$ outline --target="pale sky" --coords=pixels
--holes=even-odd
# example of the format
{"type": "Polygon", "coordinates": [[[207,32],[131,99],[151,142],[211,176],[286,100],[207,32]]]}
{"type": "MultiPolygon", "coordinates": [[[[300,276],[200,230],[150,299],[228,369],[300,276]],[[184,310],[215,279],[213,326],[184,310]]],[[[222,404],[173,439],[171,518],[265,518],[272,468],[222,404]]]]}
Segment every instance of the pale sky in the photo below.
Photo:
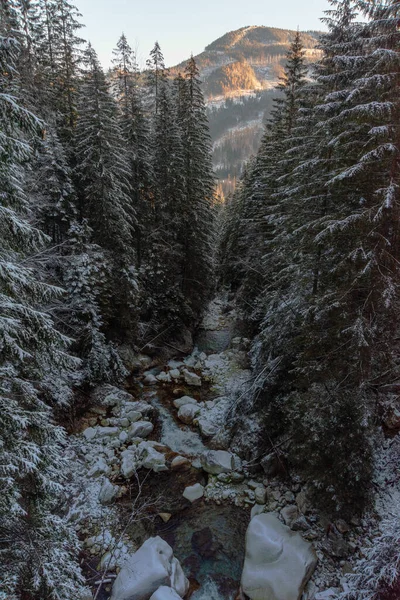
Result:
{"type": "Polygon", "coordinates": [[[75,0],[75,4],[83,16],[82,22],[87,26],[81,32],[83,37],[91,42],[105,67],[110,65],[112,50],[123,30],[131,46],[136,49],[141,63],[145,61],[155,41],[158,40],[165,57],[167,66],[172,66],[189,57],[191,53],[195,55],[203,51],[204,47],[227,32],[249,25],[262,25],[287,29],[324,29],[319,19],[330,6],[328,0],[194,0],[190,2],[186,0],[75,0]]]}

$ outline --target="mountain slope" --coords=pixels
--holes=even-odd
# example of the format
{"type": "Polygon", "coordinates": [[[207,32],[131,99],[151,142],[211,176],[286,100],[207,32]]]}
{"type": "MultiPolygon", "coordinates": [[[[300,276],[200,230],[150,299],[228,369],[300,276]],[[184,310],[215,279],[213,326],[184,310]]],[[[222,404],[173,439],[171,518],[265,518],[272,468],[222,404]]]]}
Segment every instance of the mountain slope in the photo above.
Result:
{"type": "MultiPolygon", "coordinates": [[[[296,32],[294,31],[261,26],[249,26],[227,33],[207,46],[203,52],[195,57],[203,83],[203,89],[207,100],[211,132],[214,148],[214,165],[219,181],[219,191],[223,196],[234,189],[237,179],[240,175],[243,165],[257,150],[263,130],[263,121],[271,109],[276,92],[275,88],[283,72],[287,52],[296,32]]],[[[310,31],[301,33],[307,59],[311,63],[317,59],[320,53],[317,48],[319,32],[310,31]]],[[[174,75],[184,69],[184,62],[171,70],[174,75]]]]}

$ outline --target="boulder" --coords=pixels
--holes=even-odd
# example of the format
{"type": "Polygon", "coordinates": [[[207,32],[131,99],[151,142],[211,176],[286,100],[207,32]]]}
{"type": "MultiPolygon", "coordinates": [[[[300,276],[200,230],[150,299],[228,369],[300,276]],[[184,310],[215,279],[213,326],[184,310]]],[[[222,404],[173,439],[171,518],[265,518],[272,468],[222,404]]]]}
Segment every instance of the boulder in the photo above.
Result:
{"type": "Polygon", "coordinates": [[[113,585],[111,600],[149,600],[156,591],[163,586],[172,588],[178,595],[183,585],[187,592],[189,584],[182,571],[183,580],[175,575],[178,571],[177,561],[173,556],[173,549],[163,540],[159,536],[146,540],[139,550],[129,557],[124,563],[113,585]],[[174,588],[174,584],[178,584],[179,589],[174,588]]]}
{"type": "Polygon", "coordinates": [[[145,438],[152,433],[154,427],[152,423],[148,421],[139,421],[132,424],[128,431],[129,438],[132,439],[136,437],[145,438]]]}
{"type": "Polygon", "coordinates": [[[103,439],[109,437],[119,436],[120,431],[118,427],[98,427],[97,430],[97,437],[103,439]]]}
{"type": "Polygon", "coordinates": [[[191,486],[186,487],[183,493],[183,497],[193,503],[195,501],[203,497],[204,495],[204,487],[200,484],[198,483],[191,486]]]}
{"type": "Polygon", "coordinates": [[[190,460],[185,457],[181,456],[177,456],[172,460],[171,465],[171,470],[174,471],[186,470],[190,468],[191,464],[190,460]]]}
{"type": "Polygon", "coordinates": [[[120,491],[118,486],[114,485],[106,478],[105,478],[102,485],[100,490],[98,499],[101,504],[106,505],[112,504],[118,496],[120,491]]]}
{"type": "Polygon", "coordinates": [[[151,596],[150,600],[181,600],[181,596],[180,596],[175,592],[173,588],[164,586],[162,586],[151,596]]]}
{"type": "Polygon", "coordinates": [[[165,455],[161,453],[154,449],[154,447],[146,442],[143,442],[138,445],[138,449],[140,453],[140,460],[141,466],[147,469],[152,470],[156,473],[169,470],[168,469],[165,463],[165,455]]]}
{"type": "Polygon", "coordinates": [[[246,535],[246,554],[241,583],[243,592],[252,600],[300,600],[303,591],[314,570],[317,563],[316,553],[312,545],[304,540],[299,533],[295,533],[281,523],[273,513],[265,513],[254,517],[250,522],[246,535]]]}
{"type": "Polygon", "coordinates": [[[154,407],[150,404],[144,401],[136,401],[132,402],[126,402],[122,408],[122,412],[121,416],[127,416],[132,411],[138,412],[144,415],[154,412],[154,407]]]}
{"type": "Polygon", "coordinates": [[[134,423],[142,419],[142,413],[138,411],[132,410],[128,411],[130,412],[126,412],[126,416],[127,420],[131,423],[134,423]]]}
{"type": "Polygon", "coordinates": [[[195,418],[200,412],[200,407],[196,406],[192,404],[186,404],[188,405],[183,405],[179,410],[178,414],[178,418],[184,423],[187,424],[191,424],[195,418]]]}
{"type": "Polygon", "coordinates": [[[138,459],[137,452],[131,449],[127,449],[122,452],[121,455],[122,460],[121,465],[121,473],[126,479],[130,479],[135,472],[140,466],[139,460],[138,459]]]}
{"type": "Polygon", "coordinates": [[[210,420],[206,418],[203,417],[198,419],[198,424],[201,434],[205,437],[212,437],[218,433],[220,428],[214,423],[210,420]]]}
{"type": "Polygon", "coordinates": [[[189,582],[184,573],[180,563],[175,556],[172,561],[172,567],[170,581],[170,585],[179,596],[180,597],[185,597],[189,589],[189,582]]]}
{"type": "Polygon", "coordinates": [[[199,387],[202,385],[201,377],[196,374],[196,373],[189,371],[185,368],[182,372],[182,374],[184,378],[185,383],[190,386],[194,386],[199,387]]]}
{"type": "Polygon", "coordinates": [[[197,400],[189,396],[184,396],[182,397],[177,399],[173,401],[173,405],[178,409],[185,405],[197,405],[197,400]]]}
{"type": "Polygon", "coordinates": [[[229,452],[221,450],[211,450],[203,453],[201,457],[201,462],[203,470],[210,474],[215,475],[222,473],[228,473],[234,469],[234,462],[233,455],[229,452]]]}

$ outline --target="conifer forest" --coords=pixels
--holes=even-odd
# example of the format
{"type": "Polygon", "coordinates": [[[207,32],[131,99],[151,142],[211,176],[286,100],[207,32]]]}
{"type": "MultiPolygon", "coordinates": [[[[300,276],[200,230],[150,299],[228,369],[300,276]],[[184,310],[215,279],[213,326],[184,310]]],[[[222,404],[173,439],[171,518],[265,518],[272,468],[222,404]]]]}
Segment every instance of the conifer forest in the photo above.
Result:
{"type": "MultiPolygon", "coordinates": [[[[103,67],[94,47],[85,41],[84,22],[73,0],[0,0],[0,600],[397,600],[400,594],[400,0],[329,0],[330,9],[323,14],[313,62],[306,55],[302,32],[292,30],[281,81],[268,102],[259,151],[248,161],[233,192],[221,199],[213,167],[209,115],[218,130],[217,112],[208,110],[200,69],[194,57],[169,70],[158,41],[142,66],[125,32],[116,40],[110,69],[103,67]]],[[[242,59],[222,72],[255,73],[242,59]]],[[[214,89],[225,89],[215,74],[214,89]]]]}

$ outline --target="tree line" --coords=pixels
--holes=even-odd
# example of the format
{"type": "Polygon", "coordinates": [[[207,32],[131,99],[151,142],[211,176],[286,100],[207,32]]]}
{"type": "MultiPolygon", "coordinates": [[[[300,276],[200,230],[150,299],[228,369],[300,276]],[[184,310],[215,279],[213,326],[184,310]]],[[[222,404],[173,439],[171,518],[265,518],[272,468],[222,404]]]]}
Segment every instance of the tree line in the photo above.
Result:
{"type": "Polygon", "coordinates": [[[238,414],[253,415],[264,423],[258,434],[249,435],[249,455],[257,455],[278,445],[282,467],[295,467],[312,482],[326,509],[360,511],[370,495],[374,448],[379,439],[377,424],[399,374],[397,357],[399,317],[400,249],[399,72],[399,2],[333,0],[324,20],[328,30],[320,38],[321,60],[315,65],[311,80],[307,73],[300,33],[290,48],[278,98],[257,155],[247,164],[242,180],[227,207],[221,246],[221,280],[234,291],[242,316],[253,335],[251,357],[256,376],[251,390],[239,403],[238,414]],[[364,24],[356,19],[357,12],[368,19],[364,24]]]}
{"type": "Polygon", "coordinates": [[[101,383],[117,383],[127,374],[117,347],[126,342],[136,351],[157,337],[195,327],[213,287],[214,187],[208,126],[198,70],[193,57],[174,82],[169,77],[157,42],[142,73],[124,34],[116,45],[111,72],[105,75],[93,47],[82,40],[80,14],[68,0],[0,0],[0,460],[0,553],[3,569],[0,578],[0,599],[81,598],[84,588],[77,560],[79,547],[75,532],[66,521],[62,473],[65,432],[53,418],[62,408],[67,415],[74,405],[74,389],[101,383]]]}

